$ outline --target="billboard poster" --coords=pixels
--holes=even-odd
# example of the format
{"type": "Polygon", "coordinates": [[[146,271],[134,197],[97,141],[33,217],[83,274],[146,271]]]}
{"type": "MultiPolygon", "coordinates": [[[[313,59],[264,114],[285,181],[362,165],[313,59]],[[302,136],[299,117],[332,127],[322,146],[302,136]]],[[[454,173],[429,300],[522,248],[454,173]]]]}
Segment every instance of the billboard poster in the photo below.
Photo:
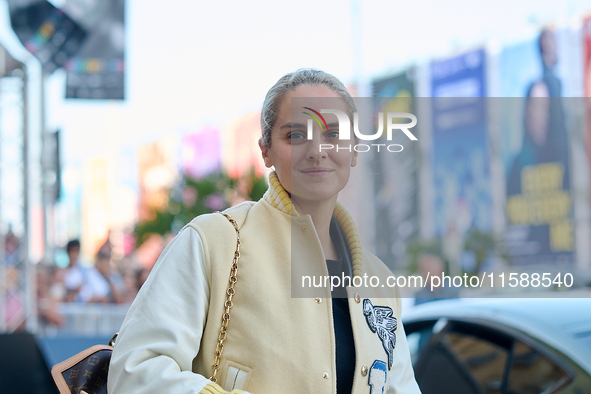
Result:
{"type": "Polygon", "coordinates": [[[138,153],[139,195],[139,221],[145,221],[154,219],[156,211],[163,211],[167,209],[169,200],[169,190],[174,184],[178,176],[173,160],[170,146],[168,146],[167,141],[158,141],[152,143],[146,144],[140,147],[138,153]]]}
{"type": "Polygon", "coordinates": [[[104,242],[107,236],[109,229],[109,221],[110,201],[109,194],[113,187],[113,178],[114,166],[113,157],[105,154],[87,158],[83,164],[82,187],[82,237],[81,241],[84,255],[94,257],[100,247],[104,242]]]}
{"type": "Polygon", "coordinates": [[[80,19],[85,19],[91,28],[86,39],[75,56],[69,59],[64,66],[67,72],[66,85],[66,98],[95,99],[107,99],[120,100],[124,99],[124,53],[125,49],[124,0],[106,0],[82,3],[78,1],[69,0],[64,8],[73,16],[78,15],[80,19]]]}
{"type": "Polygon", "coordinates": [[[500,93],[504,98],[501,104],[501,131],[503,144],[500,145],[505,171],[506,210],[506,244],[511,263],[515,265],[568,264],[573,262],[574,242],[573,214],[570,175],[569,142],[563,97],[567,68],[559,66],[569,57],[560,49],[561,33],[545,28],[534,40],[503,49],[499,56],[500,93]]]}
{"type": "Polygon", "coordinates": [[[222,138],[223,154],[222,158],[223,166],[226,170],[228,175],[233,178],[239,178],[252,168],[257,176],[261,176],[267,172],[267,170],[262,159],[260,150],[258,146],[258,140],[261,138],[260,111],[245,114],[232,121],[223,128],[222,138]]]}
{"type": "MultiPolygon", "coordinates": [[[[419,202],[418,193],[419,175],[418,144],[406,144],[407,138],[403,133],[394,133],[391,143],[405,145],[404,151],[398,154],[376,154],[371,162],[374,188],[374,193],[376,255],[392,269],[402,268],[406,266],[405,256],[406,248],[410,241],[417,236],[419,226],[418,209],[419,202]]],[[[384,112],[415,113],[413,99],[415,95],[415,70],[411,68],[399,74],[374,81],[372,85],[374,98],[374,113],[384,112]]],[[[420,139],[420,132],[414,127],[413,132],[420,139]]]]}
{"type": "Polygon", "coordinates": [[[451,261],[459,262],[465,270],[477,270],[472,260],[460,261],[464,239],[470,230],[476,229],[482,232],[490,232],[492,225],[492,200],[491,195],[486,102],[485,69],[485,51],[480,49],[444,60],[433,62],[430,67],[431,75],[432,148],[433,188],[433,224],[435,234],[442,239],[445,255],[451,261]]]}
{"type": "Polygon", "coordinates": [[[198,179],[209,174],[221,170],[221,146],[220,133],[219,129],[211,127],[207,127],[197,132],[188,133],[182,136],[181,151],[181,166],[183,174],[193,179],[198,179]]]}

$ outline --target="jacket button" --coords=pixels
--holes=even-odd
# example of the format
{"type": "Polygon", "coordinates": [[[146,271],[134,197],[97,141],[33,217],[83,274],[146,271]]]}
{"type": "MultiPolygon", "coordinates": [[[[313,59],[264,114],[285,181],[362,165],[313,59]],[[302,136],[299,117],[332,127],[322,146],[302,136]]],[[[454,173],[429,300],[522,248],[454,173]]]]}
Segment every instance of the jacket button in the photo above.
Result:
{"type": "Polygon", "coordinates": [[[329,378],[329,374],[328,372],[324,372],[322,376],[323,376],[324,379],[328,379],[329,378]]]}
{"type": "Polygon", "coordinates": [[[354,297],[356,303],[360,303],[361,301],[360,296],[357,292],[356,294],[355,292],[354,297]]]}
{"type": "Polygon", "coordinates": [[[368,371],[368,367],[364,365],[363,367],[362,365],[361,372],[362,376],[367,376],[368,371]]]}
{"type": "Polygon", "coordinates": [[[301,228],[302,231],[305,232],[307,231],[307,227],[304,225],[302,225],[301,228]]]}
{"type": "Polygon", "coordinates": [[[315,300],[317,304],[323,303],[322,302],[322,298],[316,298],[315,300]]]}

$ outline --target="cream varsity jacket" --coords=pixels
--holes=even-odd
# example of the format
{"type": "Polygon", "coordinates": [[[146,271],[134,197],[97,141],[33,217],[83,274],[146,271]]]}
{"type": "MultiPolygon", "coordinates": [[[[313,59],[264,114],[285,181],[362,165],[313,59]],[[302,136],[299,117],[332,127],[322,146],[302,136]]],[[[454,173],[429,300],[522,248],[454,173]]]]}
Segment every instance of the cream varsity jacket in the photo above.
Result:
{"type": "MultiPolygon", "coordinates": [[[[299,275],[327,275],[324,256],[310,216],[293,216],[269,193],[258,203],[244,203],[226,211],[240,224],[241,254],[230,322],[218,374],[219,386],[209,382],[220,327],[236,239],[234,227],[220,214],[203,215],[195,219],[180,232],[164,251],[130,309],[121,329],[112,357],[108,381],[109,393],[193,393],[248,392],[254,394],[277,393],[336,393],[336,370],[334,334],[330,288],[313,288],[314,294],[292,285],[292,278],[299,275]]],[[[356,355],[356,366],[352,393],[419,393],[400,316],[400,302],[392,288],[369,289],[347,288],[356,355]]],[[[356,230],[342,229],[350,235],[348,241],[353,256],[354,274],[385,277],[390,273],[387,267],[374,256],[357,248],[356,230]]],[[[341,227],[352,223],[342,207],[335,215],[341,227]]]]}

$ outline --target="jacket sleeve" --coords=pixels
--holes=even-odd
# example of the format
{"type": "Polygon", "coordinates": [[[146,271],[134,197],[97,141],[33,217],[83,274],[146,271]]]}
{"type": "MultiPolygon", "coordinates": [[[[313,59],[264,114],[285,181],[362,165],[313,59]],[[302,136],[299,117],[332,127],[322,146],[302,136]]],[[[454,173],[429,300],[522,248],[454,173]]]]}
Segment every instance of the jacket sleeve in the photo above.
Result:
{"type": "MultiPolygon", "coordinates": [[[[112,394],[155,393],[172,393],[215,394],[227,392],[204,376],[192,372],[192,363],[199,350],[209,304],[209,286],[207,276],[203,243],[197,231],[190,227],[185,227],[170,243],[161,254],[146,282],[142,287],[124,320],[112,354],[108,377],[108,392],[112,394]]],[[[235,390],[231,393],[247,393],[240,390],[235,390]]]]}

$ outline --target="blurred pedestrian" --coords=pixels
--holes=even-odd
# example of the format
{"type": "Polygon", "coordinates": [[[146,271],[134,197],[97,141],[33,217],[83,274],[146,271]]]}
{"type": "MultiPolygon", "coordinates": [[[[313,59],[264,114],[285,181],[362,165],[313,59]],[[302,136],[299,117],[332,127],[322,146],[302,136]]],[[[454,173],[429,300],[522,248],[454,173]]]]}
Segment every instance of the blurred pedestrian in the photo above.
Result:
{"type": "Polygon", "coordinates": [[[106,256],[112,257],[112,253],[111,236],[111,230],[108,230],[107,237],[104,243],[100,246],[97,254],[100,254],[106,256]]]}
{"type": "Polygon", "coordinates": [[[84,280],[83,269],[79,263],[80,247],[80,241],[77,239],[73,239],[68,242],[66,246],[66,250],[69,260],[69,264],[64,275],[64,283],[66,291],[65,301],[69,302],[75,302],[78,298],[79,293],[84,285],[84,280]]]}
{"type": "Polygon", "coordinates": [[[4,257],[6,266],[18,266],[22,261],[20,254],[20,241],[18,237],[14,234],[9,225],[9,229],[6,235],[5,240],[5,253],[4,257]]]}
{"type": "Polygon", "coordinates": [[[52,266],[49,270],[50,281],[49,290],[52,299],[57,303],[66,301],[66,296],[67,292],[65,284],[65,278],[66,270],[67,269],[55,266],[52,266]]]}
{"type": "Polygon", "coordinates": [[[146,267],[142,267],[136,271],[136,275],[137,279],[136,284],[137,282],[137,287],[138,291],[139,291],[146,281],[151,271],[151,268],[146,267]]]}
{"type": "MultiPolygon", "coordinates": [[[[70,262],[65,274],[64,281],[66,289],[66,302],[93,303],[109,302],[110,287],[109,283],[99,271],[96,266],[85,267],[81,265],[79,261],[80,249],[80,242],[77,240],[73,240],[67,243],[66,249],[70,262]]],[[[97,256],[97,261],[101,260],[97,256]]]]}
{"type": "Polygon", "coordinates": [[[122,275],[126,290],[125,295],[126,293],[126,299],[125,303],[129,303],[133,302],[138,291],[136,271],[130,267],[130,268],[125,269],[122,275]]]}
{"type": "Polygon", "coordinates": [[[96,267],[98,271],[102,276],[108,285],[108,292],[100,302],[115,303],[123,303],[127,301],[127,290],[123,278],[117,271],[113,269],[110,256],[99,252],[96,261],[96,267]]]}
{"type": "Polygon", "coordinates": [[[51,293],[51,288],[52,274],[51,269],[40,264],[37,267],[37,301],[39,321],[42,327],[59,327],[63,325],[65,321],[64,316],[59,311],[58,304],[51,293]]]}
{"type": "Polygon", "coordinates": [[[441,258],[434,254],[421,254],[418,259],[418,270],[421,275],[427,282],[420,290],[415,293],[415,305],[442,299],[459,298],[459,289],[449,282],[442,279],[446,275],[445,268],[445,264],[441,258]],[[435,282],[434,279],[440,278],[435,282]]]}

